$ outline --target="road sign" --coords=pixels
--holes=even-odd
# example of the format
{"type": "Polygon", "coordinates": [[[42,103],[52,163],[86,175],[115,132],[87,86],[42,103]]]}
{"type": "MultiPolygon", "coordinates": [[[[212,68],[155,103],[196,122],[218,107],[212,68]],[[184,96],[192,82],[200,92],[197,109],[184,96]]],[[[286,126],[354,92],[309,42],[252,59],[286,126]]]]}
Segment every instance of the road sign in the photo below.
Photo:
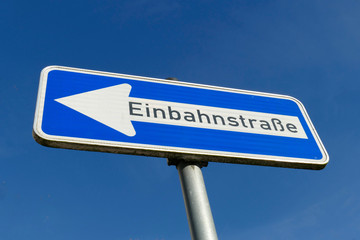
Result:
{"type": "Polygon", "coordinates": [[[181,158],[187,160],[210,161],[301,168],[322,169],[330,159],[303,106],[297,99],[287,96],[241,90],[159,79],[54,66],[43,69],[41,76],[33,131],[35,140],[46,146],[76,149],[175,158],[181,158]]]}

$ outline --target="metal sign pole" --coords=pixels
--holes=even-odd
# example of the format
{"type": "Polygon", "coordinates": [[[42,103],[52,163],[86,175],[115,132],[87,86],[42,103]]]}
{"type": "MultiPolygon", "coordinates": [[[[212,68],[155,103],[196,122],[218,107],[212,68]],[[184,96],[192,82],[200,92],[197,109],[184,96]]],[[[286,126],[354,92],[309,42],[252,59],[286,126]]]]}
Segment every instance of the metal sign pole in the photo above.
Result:
{"type": "MultiPolygon", "coordinates": [[[[192,240],[216,240],[218,239],[212,214],[207,194],[201,169],[202,165],[198,163],[192,163],[180,160],[175,164],[178,170],[186,209],[187,215],[192,240]]],[[[169,159],[168,162],[170,166],[173,161],[169,159]]],[[[205,166],[208,164],[206,162],[205,166]]]]}

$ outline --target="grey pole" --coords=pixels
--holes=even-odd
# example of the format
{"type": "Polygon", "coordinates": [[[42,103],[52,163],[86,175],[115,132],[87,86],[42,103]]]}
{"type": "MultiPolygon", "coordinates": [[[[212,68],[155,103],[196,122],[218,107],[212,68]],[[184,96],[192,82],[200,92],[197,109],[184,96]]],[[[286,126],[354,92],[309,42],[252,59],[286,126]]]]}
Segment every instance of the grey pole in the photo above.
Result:
{"type": "Polygon", "coordinates": [[[177,167],[179,174],[188,220],[192,240],[216,240],[218,239],[212,214],[206,190],[202,173],[200,166],[193,163],[188,163],[185,161],[178,161],[177,167]]]}

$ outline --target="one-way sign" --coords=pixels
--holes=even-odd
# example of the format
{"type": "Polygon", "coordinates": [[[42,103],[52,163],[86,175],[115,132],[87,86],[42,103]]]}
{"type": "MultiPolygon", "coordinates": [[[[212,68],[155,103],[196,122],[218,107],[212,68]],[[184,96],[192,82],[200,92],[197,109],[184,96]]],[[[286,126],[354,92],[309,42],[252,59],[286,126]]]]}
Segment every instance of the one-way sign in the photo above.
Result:
{"type": "Polygon", "coordinates": [[[224,162],[301,168],[322,169],[327,163],[329,158],[302,104],[296,99],[286,96],[217,87],[174,81],[54,66],[50,66],[42,70],[33,131],[35,140],[46,146],[75,149],[176,158],[188,160],[224,162]]]}

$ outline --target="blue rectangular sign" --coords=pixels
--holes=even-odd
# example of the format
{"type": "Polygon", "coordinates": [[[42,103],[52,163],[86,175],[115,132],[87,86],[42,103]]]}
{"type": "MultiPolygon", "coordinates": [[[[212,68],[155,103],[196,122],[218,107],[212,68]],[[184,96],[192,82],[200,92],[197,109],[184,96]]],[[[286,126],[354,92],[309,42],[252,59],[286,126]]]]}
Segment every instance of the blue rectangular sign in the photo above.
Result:
{"type": "Polygon", "coordinates": [[[54,147],[142,155],[172,158],[181,158],[187,160],[224,162],[299,168],[322,169],[330,159],[303,106],[297,99],[287,96],[233,89],[166,80],[55,66],[44,68],[41,74],[33,132],[34,137],[39,144],[54,147]]]}

